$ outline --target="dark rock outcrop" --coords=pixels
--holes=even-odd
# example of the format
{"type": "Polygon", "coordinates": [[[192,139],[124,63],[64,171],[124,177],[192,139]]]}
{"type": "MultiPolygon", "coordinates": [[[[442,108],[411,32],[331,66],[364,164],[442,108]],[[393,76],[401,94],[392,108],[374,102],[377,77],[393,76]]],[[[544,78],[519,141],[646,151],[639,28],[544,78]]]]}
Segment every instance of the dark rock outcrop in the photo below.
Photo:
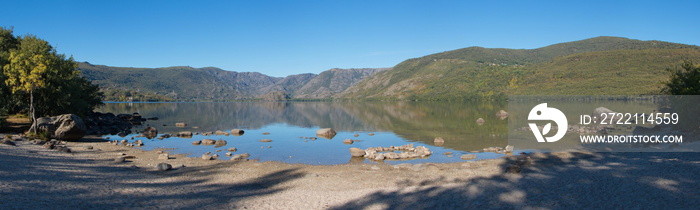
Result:
{"type": "Polygon", "coordinates": [[[134,126],[129,121],[125,120],[120,117],[118,117],[112,113],[106,113],[95,112],[88,114],[84,120],[84,122],[87,128],[87,135],[117,135],[117,134],[126,136],[131,133],[130,129],[134,126]]]}

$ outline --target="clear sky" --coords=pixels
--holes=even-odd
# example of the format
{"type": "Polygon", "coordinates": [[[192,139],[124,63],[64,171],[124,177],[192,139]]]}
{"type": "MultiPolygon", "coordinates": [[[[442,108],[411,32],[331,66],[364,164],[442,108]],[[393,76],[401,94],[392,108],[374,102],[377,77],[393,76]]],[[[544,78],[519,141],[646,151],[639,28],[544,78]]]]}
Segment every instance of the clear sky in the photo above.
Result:
{"type": "Polygon", "coordinates": [[[315,73],[334,68],[391,67],[407,59],[472,46],[523,49],[531,49],[562,42],[574,41],[600,36],[617,36],[643,40],[657,40],[696,45],[700,45],[700,1],[561,1],[461,1],[429,0],[421,1],[406,0],[386,1],[378,0],[274,1],[253,0],[245,1],[190,1],[126,0],[72,1],[0,0],[0,26],[13,27],[16,35],[32,34],[48,41],[61,53],[74,56],[75,60],[104,65],[125,67],[212,66],[234,71],[255,71],[274,76],[283,76],[302,73],[315,73]]]}

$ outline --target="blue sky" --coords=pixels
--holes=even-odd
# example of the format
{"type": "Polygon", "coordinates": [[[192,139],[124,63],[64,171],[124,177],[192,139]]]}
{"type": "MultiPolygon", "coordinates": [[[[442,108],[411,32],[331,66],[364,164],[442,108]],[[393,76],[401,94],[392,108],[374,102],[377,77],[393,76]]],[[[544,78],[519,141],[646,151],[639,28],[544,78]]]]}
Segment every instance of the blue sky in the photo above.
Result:
{"type": "Polygon", "coordinates": [[[3,9],[0,13],[0,26],[13,27],[16,35],[32,34],[48,41],[61,53],[74,56],[75,60],[111,66],[136,67],[165,67],[169,66],[216,67],[239,72],[254,71],[274,76],[283,76],[302,73],[315,73],[334,68],[391,67],[407,59],[472,46],[501,48],[528,49],[600,36],[618,36],[643,40],[657,40],[696,45],[700,45],[700,1],[446,1],[442,0],[420,1],[405,0],[395,1],[330,0],[326,1],[128,1],[38,1],[34,0],[12,1],[0,0],[3,9]]]}

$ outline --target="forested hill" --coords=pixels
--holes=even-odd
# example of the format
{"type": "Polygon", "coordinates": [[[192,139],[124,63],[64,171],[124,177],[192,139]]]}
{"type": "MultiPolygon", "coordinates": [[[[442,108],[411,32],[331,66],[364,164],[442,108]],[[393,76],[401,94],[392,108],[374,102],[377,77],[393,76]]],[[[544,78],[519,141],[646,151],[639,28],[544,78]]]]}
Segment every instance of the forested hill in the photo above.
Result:
{"type": "Polygon", "coordinates": [[[378,73],[350,88],[337,96],[344,98],[368,99],[451,100],[490,98],[502,98],[509,94],[577,94],[581,95],[630,94],[659,94],[661,83],[669,77],[664,69],[680,64],[684,60],[700,60],[700,47],[696,46],[658,41],[643,41],[617,37],[597,37],[579,41],[557,44],[535,49],[499,49],[476,47],[465,48],[407,60],[395,66],[392,70],[378,73]]]}
{"type": "Polygon", "coordinates": [[[307,74],[291,75],[284,78],[278,77],[273,77],[257,72],[244,72],[226,71],[215,67],[197,68],[183,66],[162,68],[144,68],[112,67],[81,62],[78,68],[87,79],[98,85],[105,93],[107,101],[127,101],[131,99],[141,101],[201,101],[224,100],[259,99],[272,92],[281,92],[292,98],[307,98],[319,99],[328,98],[333,95],[344,90],[365,77],[386,69],[334,69],[323,72],[319,75],[313,74],[307,74]],[[298,91],[311,89],[327,90],[319,94],[310,96],[306,94],[296,97],[298,91]]]}

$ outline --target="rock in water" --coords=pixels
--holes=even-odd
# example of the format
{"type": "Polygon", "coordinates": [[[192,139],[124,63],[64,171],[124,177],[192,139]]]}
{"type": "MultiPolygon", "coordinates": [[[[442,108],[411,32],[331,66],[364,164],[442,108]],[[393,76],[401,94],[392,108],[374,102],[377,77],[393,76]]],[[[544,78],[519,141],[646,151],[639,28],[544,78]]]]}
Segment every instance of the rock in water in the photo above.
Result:
{"type": "Polygon", "coordinates": [[[216,148],[217,147],[221,147],[226,145],[227,143],[227,141],[223,140],[219,139],[221,140],[217,140],[215,143],[216,148]]]}
{"type": "Polygon", "coordinates": [[[204,145],[214,145],[216,142],[216,140],[210,139],[205,139],[201,140],[201,143],[204,145]]]}
{"type": "Polygon", "coordinates": [[[460,158],[464,160],[468,160],[475,159],[478,157],[474,154],[464,154],[466,155],[462,155],[460,158]]]}
{"type": "Polygon", "coordinates": [[[196,140],[198,141],[193,141],[192,144],[195,145],[199,145],[203,142],[200,140],[196,140]]]}
{"type": "Polygon", "coordinates": [[[353,144],[354,142],[354,141],[350,139],[346,139],[342,142],[345,144],[353,144]]]}
{"type": "Polygon", "coordinates": [[[258,141],[262,142],[272,142],[272,140],[268,139],[263,139],[258,141]]]}
{"type": "Polygon", "coordinates": [[[232,129],[230,133],[235,136],[240,136],[244,134],[244,130],[240,129],[232,129]]]}
{"type": "Polygon", "coordinates": [[[232,152],[236,152],[237,150],[237,148],[231,147],[230,149],[229,147],[227,151],[232,152]]]}
{"type": "Polygon", "coordinates": [[[496,117],[500,119],[501,120],[502,120],[506,119],[509,115],[509,113],[504,110],[500,110],[496,113],[496,117]]]}
{"type": "Polygon", "coordinates": [[[349,149],[350,152],[352,157],[362,157],[366,154],[365,150],[361,150],[363,149],[353,147],[349,149]]]}
{"type": "Polygon", "coordinates": [[[161,171],[167,171],[172,169],[172,165],[162,162],[164,163],[160,163],[157,165],[157,169],[161,171]]]}
{"type": "Polygon", "coordinates": [[[434,143],[438,144],[439,143],[443,143],[446,141],[444,139],[440,137],[436,137],[434,140],[434,143]]]}
{"type": "Polygon", "coordinates": [[[182,122],[178,123],[176,123],[175,126],[178,127],[185,127],[188,125],[186,123],[182,122]]]}
{"type": "Polygon", "coordinates": [[[332,139],[337,133],[333,129],[329,128],[324,128],[317,130],[316,135],[323,138],[332,139]]]}
{"type": "Polygon", "coordinates": [[[157,137],[158,133],[158,130],[156,128],[152,127],[148,126],[150,127],[146,127],[142,133],[142,135],[143,135],[149,139],[151,139],[157,137]]]}
{"type": "Polygon", "coordinates": [[[191,138],[192,136],[193,135],[191,131],[182,131],[184,132],[180,132],[175,136],[179,137],[184,138],[191,138]]]}

